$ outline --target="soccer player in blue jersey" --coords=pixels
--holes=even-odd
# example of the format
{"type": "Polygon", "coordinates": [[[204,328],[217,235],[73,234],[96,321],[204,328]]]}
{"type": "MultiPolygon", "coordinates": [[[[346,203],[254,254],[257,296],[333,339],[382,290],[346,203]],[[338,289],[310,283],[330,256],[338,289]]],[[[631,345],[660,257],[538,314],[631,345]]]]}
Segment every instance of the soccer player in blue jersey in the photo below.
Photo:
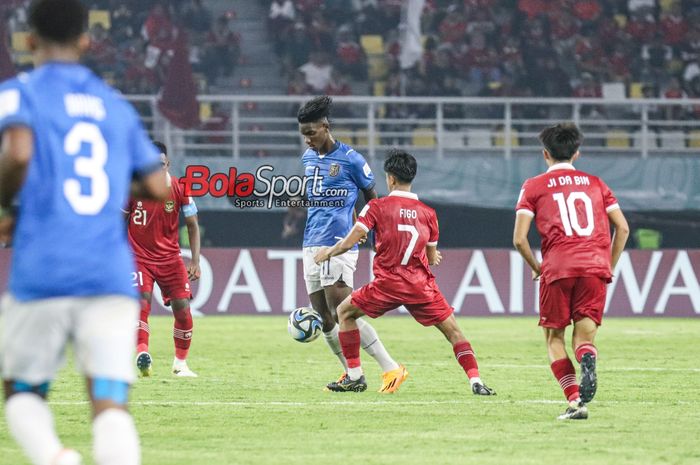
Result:
{"type": "MultiPolygon", "coordinates": [[[[322,315],[325,340],[346,370],[337,382],[341,382],[347,375],[348,366],[338,339],[336,308],[353,290],[353,276],[358,257],[357,247],[343,255],[337,256],[319,265],[314,262],[314,256],[321,247],[332,246],[346,235],[354,224],[355,204],[361,189],[366,202],[377,197],[373,173],[362,155],[349,146],[334,138],[330,129],[329,117],[332,100],[327,96],[320,96],[309,101],[299,109],[297,116],[300,132],[309,148],[303,153],[302,160],[306,176],[322,177],[318,184],[307,182],[307,199],[311,204],[308,211],[303,243],[304,280],[312,306],[322,315]]],[[[395,392],[408,375],[406,369],[395,361],[387,352],[373,327],[364,320],[358,320],[362,348],[378,362],[383,372],[380,392],[387,393],[395,392]]]]}
{"type": "Polygon", "coordinates": [[[0,85],[0,240],[6,243],[12,238],[14,247],[7,292],[2,301],[2,330],[0,334],[0,361],[6,402],[4,407],[9,430],[34,465],[78,465],[82,458],[75,450],[64,448],[55,431],[52,416],[46,401],[49,385],[63,359],[66,342],[72,342],[78,368],[85,376],[93,413],[94,461],[99,465],[139,465],[140,449],[136,427],[126,408],[129,385],[136,375],[132,364],[139,307],[136,292],[130,280],[134,267],[121,208],[127,201],[130,186],[138,187],[139,194],[165,200],[168,191],[158,152],[149,141],[133,108],[77,60],[87,46],[87,12],[79,0],[34,0],[29,9],[30,43],[37,69],[0,85]],[[16,225],[10,209],[16,196],[19,203],[16,225]]]}

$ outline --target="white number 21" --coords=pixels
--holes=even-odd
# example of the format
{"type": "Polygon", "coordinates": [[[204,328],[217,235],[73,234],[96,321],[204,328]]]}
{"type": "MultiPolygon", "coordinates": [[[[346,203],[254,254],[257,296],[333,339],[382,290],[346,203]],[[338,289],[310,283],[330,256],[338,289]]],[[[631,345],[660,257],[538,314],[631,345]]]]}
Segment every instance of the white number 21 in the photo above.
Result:
{"type": "Polygon", "coordinates": [[[573,236],[573,231],[579,236],[590,236],[594,228],[594,220],[592,202],[589,196],[584,192],[571,192],[565,200],[563,193],[557,193],[553,194],[553,198],[557,202],[565,233],[568,236],[573,236]],[[585,208],[587,226],[584,228],[581,227],[575,205],[576,200],[582,201],[585,208]]]}
{"type": "Polygon", "coordinates": [[[77,176],[89,178],[90,182],[90,194],[82,194],[80,180],[73,178],[66,179],[63,186],[64,195],[75,212],[81,215],[97,215],[109,200],[109,179],[104,169],[108,156],[107,144],[98,126],[87,122],[78,122],[71,129],[66,136],[64,143],[64,150],[67,155],[75,157],[74,164],[74,171],[77,176]],[[83,143],[88,144],[90,148],[90,157],[76,157],[80,152],[83,143]]]}
{"type": "Polygon", "coordinates": [[[417,241],[419,237],[419,234],[415,226],[411,225],[402,224],[398,224],[398,231],[405,231],[411,233],[411,238],[408,246],[402,258],[401,265],[407,265],[410,258],[415,247],[417,241]]]}

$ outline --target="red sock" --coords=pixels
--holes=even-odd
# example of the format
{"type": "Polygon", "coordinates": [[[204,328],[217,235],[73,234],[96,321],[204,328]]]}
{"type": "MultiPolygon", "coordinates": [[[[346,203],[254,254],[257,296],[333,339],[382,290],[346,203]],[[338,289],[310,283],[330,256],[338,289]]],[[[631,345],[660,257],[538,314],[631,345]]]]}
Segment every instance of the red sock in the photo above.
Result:
{"type": "Polygon", "coordinates": [[[562,389],[567,400],[571,401],[577,399],[579,396],[579,387],[577,383],[575,369],[570,359],[568,357],[552,362],[551,369],[555,377],[558,381],[562,389]]]}
{"type": "Polygon", "coordinates": [[[151,308],[151,302],[145,299],[141,299],[140,302],[141,305],[140,318],[137,331],[137,353],[146,352],[148,351],[150,329],[148,323],[148,319],[151,308]]]}
{"type": "Polygon", "coordinates": [[[185,360],[187,357],[191,342],[193,327],[193,322],[189,305],[185,309],[178,311],[172,311],[175,319],[173,333],[176,357],[181,360],[185,360]]]}
{"type": "Polygon", "coordinates": [[[591,353],[595,357],[597,358],[597,350],[594,344],[590,343],[584,343],[580,345],[575,349],[575,354],[576,360],[580,363],[583,355],[587,353],[591,353]]]}
{"type": "Polygon", "coordinates": [[[464,341],[458,343],[453,346],[453,351],[458,362],[469,378],[479,377],[479,373],[478,366],[473,349],[468,341],[464,341]]]}
{"type": "Polygon", "coordinates": [[[346,331],[339,331],[338,335],[343,354],[345,356],[349,368],[357,368],[361,366],[360,357],[360,333],[358,328],[354,330],[346,331]]]}

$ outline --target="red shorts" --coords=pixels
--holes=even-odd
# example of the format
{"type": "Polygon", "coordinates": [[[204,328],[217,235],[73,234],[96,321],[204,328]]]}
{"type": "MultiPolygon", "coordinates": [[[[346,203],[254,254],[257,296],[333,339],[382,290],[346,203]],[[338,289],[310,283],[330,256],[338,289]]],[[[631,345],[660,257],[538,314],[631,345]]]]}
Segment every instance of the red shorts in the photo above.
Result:
{"type": "Polygon", "coordinates": [[[540,286],[540,316],[539,325],[548,328],[562,329],[568,326],[572,320],[576,322],[586,318],[593,320],[597,325],[601,325],[606,299],[606,280],[598,277],[576,277],[559,279],[550,284],[541,279],[540,286]]]}
{"type": "Polygon", "coordinates": [[[141,293],[152,293],[154,282],[159,286],[165,305],[168,305],[172,299],[191,299],[192,295],[190,285],[186,268],[182,259],[178,258],[177,260],[161,264],[157,264],[145,263],[136,259],[137,273],[135,279],[141,293]]]}
{"type": "Polygon", "coordinates": [[[432,326],[441,323],[453,314],[453,309],[446,300],[440,291],[436,289],[432,296],[429,296],[425,302],[419,303],[407,303],[393,299],[380,289],[374,281],[357,290],[352,293],[351,303],[362,310],[365,314],[371,318],[376,318],[402,305],[404,305],[415,320],[424,326],[432,326]]]}

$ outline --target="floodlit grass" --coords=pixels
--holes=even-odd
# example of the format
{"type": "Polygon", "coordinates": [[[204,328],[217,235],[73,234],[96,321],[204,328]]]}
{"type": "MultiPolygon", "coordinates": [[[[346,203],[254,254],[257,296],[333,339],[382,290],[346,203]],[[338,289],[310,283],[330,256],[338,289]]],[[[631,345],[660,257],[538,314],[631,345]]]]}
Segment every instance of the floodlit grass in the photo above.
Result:
{"type": "MultiPolygon", "coordinates": [[[[379,395],[379,369],[372,359],[362,354],[370,387],[366,393],[324,393],[321,387],[341,374],[337,361],[328,350],[322,338],[310,344],[299,344],[288,338],[284,317],[209,317],[197,319],[189,366],[201,376],[196,379],[178,379],[169,374],[172,359],[171,318],[151,318],[154,377],[137,382],[130,403],[141,435],[144,465],[295,464],[521,464],[700,464],[700,363],[698,359],[700,320],[664,319],[606,319],[599,335],[599,392],[589,409],[588,421],[562,422],[554,418],[566,408],[563,396],[548,367],[543,337],[533,318],[458,319],[479,357],[482,379],[499,393],[493,398],[474,397],[449,345],[436,330],[422,327],[409,318],[384,318],[373,322],[392,355],[407,366],[410,376],[396,395],[379,395]]],[[[88,408],[81,378],[70,367],[61,373],[49,397],[64,444],[79,449],[92,465],[88,408]]],[[[28,465],[2,423],[0,427],[0,464],[28,465]]]]}

